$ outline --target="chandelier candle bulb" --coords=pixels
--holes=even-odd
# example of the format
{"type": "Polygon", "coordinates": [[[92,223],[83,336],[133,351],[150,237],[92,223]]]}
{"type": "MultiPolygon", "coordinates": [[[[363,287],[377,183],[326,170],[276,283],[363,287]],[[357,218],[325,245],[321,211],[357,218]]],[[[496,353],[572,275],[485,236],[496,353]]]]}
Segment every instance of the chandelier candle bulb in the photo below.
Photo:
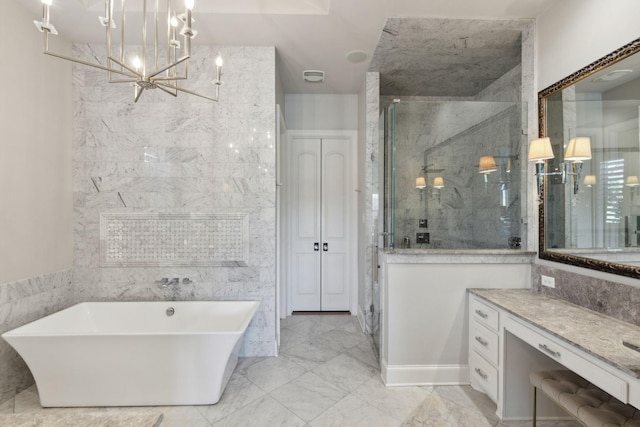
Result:
{"type": "Polygon", "coordinates": [[[52,4],[52,0],[42,0],[43,8],[43,22],[45,25],[49,25],[50,21],[50,7],[52,4]]]}

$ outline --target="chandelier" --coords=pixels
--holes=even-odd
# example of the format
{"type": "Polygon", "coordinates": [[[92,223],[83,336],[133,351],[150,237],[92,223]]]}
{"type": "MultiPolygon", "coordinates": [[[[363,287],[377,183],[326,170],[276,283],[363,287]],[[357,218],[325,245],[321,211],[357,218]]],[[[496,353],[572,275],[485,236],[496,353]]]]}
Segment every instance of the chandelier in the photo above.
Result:
{"type": "Polygon", "coordinates": [[[49,51],[49,36],[59,34],[50,20],[50,8],[53,0],[42,0],[43,6],[42,21],[34,21],[35,26],[44,34],[44,54],[107,71],[109,83],[131,83],[134,88],[134,102],[137,102],[145,90],[158,89],[175,97],[182,92],[218,102],[219,95],[222,60],[220,56],[215,59],[216,75],[212,83],[216,93],[212,96],[202,94],[177,85],[182,80],[187,80],[188,70],[188,61],[191,55],[191,41],[198,33],[193,28],[192,12],[195,0],[184,0],[184,10],[179,11],[173,7],[173,0],[162,0],[166,5],[162,8],[159,0],[153,0],[153,7],[147,7],[148,0],[138,0],[135,4],[141,4],[142,9],[137,11],[127,7],[131,2],[120,0],[120,7],[114,7],[115,0],[105,0],[105,17],[99,17],[99,21],[106,28],[106,59],[105,63],[90,62],[49,51]],[[125,50],[125,37],[130,41],[135,35],[129,26],[141,12],[141,21],[137,30],[138,52],[130,53],[136,48],[134,43],[129,43],[125,50]]]}

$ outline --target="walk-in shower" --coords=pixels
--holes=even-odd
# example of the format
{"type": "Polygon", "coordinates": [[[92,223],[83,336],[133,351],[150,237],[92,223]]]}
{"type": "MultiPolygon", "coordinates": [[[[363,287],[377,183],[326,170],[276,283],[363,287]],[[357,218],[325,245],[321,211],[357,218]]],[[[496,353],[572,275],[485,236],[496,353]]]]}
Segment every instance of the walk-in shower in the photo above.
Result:
{"type": "MultiPolygon", "coordinates": [[[[377,238],[374,253],[383,246],[386,250],[437,253],[443,250],[486,250],[507,249],[516,250],[526,247],[526,184],[527,112],[525,102],[511,102],[461,101],[457,100],[408,100],[380,102],[379,145],[375,157],[379,166],[373,170],[374,194],[374,234],[377,238]]],[[[375,345],[379,343],[380,298],[378,277],[374,273],[372,284],[371,324],[370,328],[375,345]]],[[[377,274],[378,262],[374,255],[373,266],[377,274]]]]}
{"type": "Polygon", "coordinates": [[[526,179],[522,165],[527,160],[522,151],[526,146],[526,106],[519,102],[437,101],[404,101],[391,103],[387,109],[386,124],[384,182],[384,218],[385,246],[392,249],[407,248],[436,249],[518,249],[524,245],[523,203],[526,179]]]}

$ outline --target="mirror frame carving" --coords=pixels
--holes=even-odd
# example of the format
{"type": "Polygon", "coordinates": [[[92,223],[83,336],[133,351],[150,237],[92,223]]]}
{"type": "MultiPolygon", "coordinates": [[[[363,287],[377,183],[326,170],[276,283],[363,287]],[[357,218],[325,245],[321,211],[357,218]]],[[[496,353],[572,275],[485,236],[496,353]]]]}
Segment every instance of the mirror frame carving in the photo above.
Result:
{"type": "MultiPolygon", "coordinates": [[[[579,81],[619,61],[640,51],[640,38],[638,38],[559,81],[542,90],[538,94],[538,115],[539,137],[546,137],[546,99],[551,95],[566,88],[579,81]]],[[[546,176],[540,197],[539,210],[539,252],[538,257],[542,259],[619,275],[640,279],[640,267],[610,262],[589,258],[555,252],[546,250],[545,227],[545,207],[544,200],[547,181],[546,176]]]]}

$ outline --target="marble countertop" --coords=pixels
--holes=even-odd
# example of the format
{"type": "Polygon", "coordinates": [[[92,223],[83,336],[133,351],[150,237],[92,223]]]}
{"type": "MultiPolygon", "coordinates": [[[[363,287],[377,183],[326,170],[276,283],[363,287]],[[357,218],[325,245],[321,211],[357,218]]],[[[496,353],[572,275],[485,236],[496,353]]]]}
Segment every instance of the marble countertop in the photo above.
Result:
{"type": "Polygon", "coordinates": [[[526,289],[469,289],[471,293],[493,304],[547,332],[565,342],[586,352],[608,364],[636,378],[640,378],[640,353],[624,346],[622,341],[627,341],[640,346],[640,327],[616,319],[550,296],[545,295],[526,289]]]}
{"type": "Polygon", "coordinates": [[[532,263],[536,255],[536,252],[520,250],[504,249],[427,249],[413,248],[409,249],[382,250],[382,255],[387,263],[393,264],[412,263],[467,263],[471,264],[478,263],[491,263],[510,264],[508,263],[528,264],[532,263]]]}

